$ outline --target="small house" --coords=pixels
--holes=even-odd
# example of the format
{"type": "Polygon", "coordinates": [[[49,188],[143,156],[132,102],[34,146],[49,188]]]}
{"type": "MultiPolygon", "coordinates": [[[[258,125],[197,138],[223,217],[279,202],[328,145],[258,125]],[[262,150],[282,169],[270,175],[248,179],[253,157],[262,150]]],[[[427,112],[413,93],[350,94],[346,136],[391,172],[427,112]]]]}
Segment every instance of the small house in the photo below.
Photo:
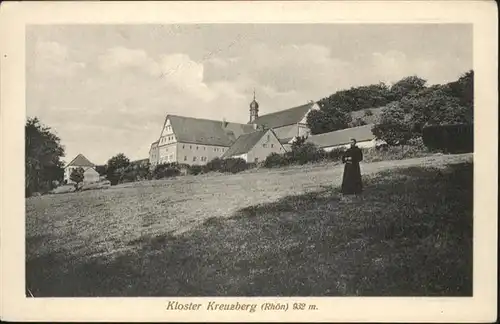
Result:
{"type": "Polygon", "coordinates": [[[71,174],[75,169],[82,168],[84,171],[84,178],[83,183],[91,183],[98,182],[100,178],[99,173],[95,169],[95,165],[91,162],[84,156],[82,154],[78,154],[64,169],[64,182],[70,184],[74,183],[70,178],[71,174]]]}
{"type": "Polygon", "coordinates": [[[286,152],[285,148],[283,146],[273,130],[271,129],[264,129],[239,136],[237,139],[222,156],[223,159],[232,158],[240,158],[244,160],[248,163],[256,163],[264,161],[271,153],[275,153],[282,154],[286,152]]]}

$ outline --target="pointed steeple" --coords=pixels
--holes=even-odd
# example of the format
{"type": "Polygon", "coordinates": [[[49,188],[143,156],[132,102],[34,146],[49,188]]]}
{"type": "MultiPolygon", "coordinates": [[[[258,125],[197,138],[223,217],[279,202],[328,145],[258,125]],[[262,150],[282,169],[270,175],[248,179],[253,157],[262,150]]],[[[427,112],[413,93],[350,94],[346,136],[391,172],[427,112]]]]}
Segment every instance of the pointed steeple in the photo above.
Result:
{"type": "Polygon", "coordinates": [[[253,100],[250,104],[250,123],[253,123],[258,116],[259,106],[258,102],[256,100],[255,89],[254,87],[253,96],[253,100]]]}

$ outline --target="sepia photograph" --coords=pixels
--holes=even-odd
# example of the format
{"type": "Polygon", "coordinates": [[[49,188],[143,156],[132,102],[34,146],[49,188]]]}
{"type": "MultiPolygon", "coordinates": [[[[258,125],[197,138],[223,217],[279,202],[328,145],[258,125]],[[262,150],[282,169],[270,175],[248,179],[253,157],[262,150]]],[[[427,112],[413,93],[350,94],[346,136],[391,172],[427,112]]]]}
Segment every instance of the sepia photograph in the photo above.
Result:
{"type": "Polygon", "coordinates": [[[211,297],[445,297],[473,298],[477,287],[475,243],[477,220],[475,197],[483,192],[475,167],[478,162],[478,109],[496,114],[496,106],[478,106],[473,22],[297,22],[221,22],[197,20],[172,22],[27,23],[24,28],[24,107],[16,107],[23,116],[24,157],[19,159],[24,175],[23,255],[24,297],[29,300],[84,297],[164,297],[163,311],[176,311],[303,312],[320,312],[320,305],[300,298],[259,304],[250,299],[223,301],[211,297]],[[210,297],[206,302],[193,302],[185,297],[210,297]]]}

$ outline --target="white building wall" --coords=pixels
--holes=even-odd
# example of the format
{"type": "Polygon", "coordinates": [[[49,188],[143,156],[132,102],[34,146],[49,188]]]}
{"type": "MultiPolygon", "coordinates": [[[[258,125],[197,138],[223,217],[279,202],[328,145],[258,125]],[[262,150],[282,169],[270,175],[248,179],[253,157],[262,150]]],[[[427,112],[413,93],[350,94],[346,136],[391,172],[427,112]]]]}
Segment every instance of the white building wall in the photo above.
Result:
{"type": "Polygon", "coordinates": [[[179,164],[198,165],[204,165],[216,158],[221,158],[224,153],[228,150],[228,147],[221,146],[205,145],[189,143],[177,143],[177,161],[179,164]]]}
{"type": "Polygon", "coordinates": [[[158,164],[160,164],[173,163],[177,161],[177,143],[172,143],[164,145],[158,147],[158,164]]]}
{"type": "Polygon", "coordinates": [[[256,162],[261,162],[265,160],[270,154],[274,153],[281,154],[285,153],[285,149],[280,143],[278,138],[269,130],[256,144],[248,153],[247,162],[253,163],[256,162]]]}
{"type": "Polygon", "coordinates": [[[246,154],[243,154],[237,155],[230,157],[235,159],[239,158],[243,159],[246,163],[250,162],[248,160],[248,154],[244,153],[246,154]]]}
{"type": "Polygon", "coordinates": [[[149,152],[149,159],[150,165],[151,167],[155,167],[158,164],[159,160],[158,152],[158,148],[157,144],[153,145],[152,145],[149,152]]]}
{"type": "Polygon", "coordinates": [[[65,168],[64,177],[64,181],[68,183],[71,183],[70,176],[74,168],[75,170],[77,167],[70,166],[65,168]]]}
{"type": "MultiPolygon", "coordinates": [[[[83,182],[86,183],[90,183],[99,181],[99,174],[94,168],[82,167],[85,171],[84,174],[84,178],[83,182]]],[[[75,182],[71,181],[70,176],[73,170],[81,167],[77,166],[70,166],[66,168],[65,167],[64,180],[65,182],[69,184],[75,184],[73,183],[75,182]]]]}
{"type": "Polygon", "coordinates": [[[84,173],[84,178],[83,182],[86,183],[94,183],[99,181],[99,174],[96,170],[92,168],[88,168],[84,173]]]}
{"type": "Polygon", "coordinates": [[[308,128],[306,124],[298,124],[298,136],[301,137],[308,137],[310,134],[311,133],[309,128],[308,128]]]}

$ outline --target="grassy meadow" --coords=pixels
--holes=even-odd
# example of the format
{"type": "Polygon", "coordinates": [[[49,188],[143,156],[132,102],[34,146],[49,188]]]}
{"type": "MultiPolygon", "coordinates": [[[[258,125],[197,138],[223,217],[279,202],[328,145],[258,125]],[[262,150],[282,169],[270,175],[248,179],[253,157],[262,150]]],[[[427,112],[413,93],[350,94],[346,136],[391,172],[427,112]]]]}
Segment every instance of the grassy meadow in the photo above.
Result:
{"type": "Polygon", "coordinates": [[[459,155],[438,155],[422,158],[361,164],[365,188],[363,195],[350,201],[340,199],[338,191],[343,170],[341,165],[328,164],[286,168],[275,170],[255,170],[234,175],[210,174],[119,185],[108,189],[28,198],[26,202],[26,286],[35,297],[134,296],[472,296],[472,154],[459,155]]]}

